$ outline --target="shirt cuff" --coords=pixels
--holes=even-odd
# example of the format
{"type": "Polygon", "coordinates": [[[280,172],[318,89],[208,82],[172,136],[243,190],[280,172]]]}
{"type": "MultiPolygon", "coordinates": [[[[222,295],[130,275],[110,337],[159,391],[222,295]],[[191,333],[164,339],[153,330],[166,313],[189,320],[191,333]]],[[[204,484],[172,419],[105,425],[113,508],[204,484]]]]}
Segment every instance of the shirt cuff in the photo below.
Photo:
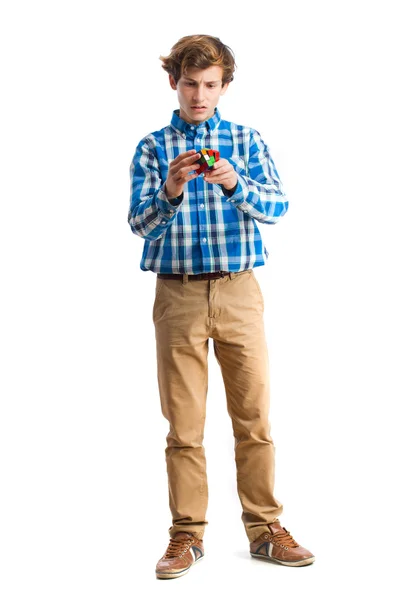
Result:
{"type": "Polygon", "coordinates": [[[236,204],[241,204],[245,199],[248,194],[248,186],[244,179],[237,172],[237,178],[238,176],[236,187],[229,191],[231,194],[229,197],[227,193],[228,190],[225,190],[222,185],[222,188],[224,192],[227,197],[227,201],[236,204]]]}
{"type": "Polygon", "coordinates": [[[183,200],[184,195],[182,191],[181,195],[177,198],[168,200],[165,190],[163,185],[157,194],[156,200],[158,207],[165,217],[170,218],[174,215],[183,200]]]}
{"type": "Polygon", "coordinates": [[[226,189],[221,183],[221,187],[225,196],[230,197],[234,194],[236,190],[238,185],[238,180],[237,182],[233,188],[231,189],[226,189]]]}

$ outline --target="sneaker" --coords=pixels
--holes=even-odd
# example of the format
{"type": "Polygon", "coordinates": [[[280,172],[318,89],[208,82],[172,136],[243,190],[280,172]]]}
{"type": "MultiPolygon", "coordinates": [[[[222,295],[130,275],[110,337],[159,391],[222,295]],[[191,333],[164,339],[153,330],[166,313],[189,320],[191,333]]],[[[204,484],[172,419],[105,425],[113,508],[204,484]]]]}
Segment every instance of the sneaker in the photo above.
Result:
{"type": "Polygon", "coordinates": [[[259,537],[250,544],[250,552],[252,557],[259,558],[278,563],[287,566],[302,566],[310,564],[315,561],[315,556],[308,550],[302,547],[297,543],[286,529],[280,525],[278,520],[273,523],[268,525],[270,531],[262,533],[259,537]]]}
{"type": "Polygon", "coordinates": [[[179,532],[171,538],[166,551],[162,558],[158,562],[156,568],[156,577],[162,579],[176,578],[185,575],[194,564],[203,558],[204,554],[203,541],[195,537],[192,533],[186,532],[179,532]]]}

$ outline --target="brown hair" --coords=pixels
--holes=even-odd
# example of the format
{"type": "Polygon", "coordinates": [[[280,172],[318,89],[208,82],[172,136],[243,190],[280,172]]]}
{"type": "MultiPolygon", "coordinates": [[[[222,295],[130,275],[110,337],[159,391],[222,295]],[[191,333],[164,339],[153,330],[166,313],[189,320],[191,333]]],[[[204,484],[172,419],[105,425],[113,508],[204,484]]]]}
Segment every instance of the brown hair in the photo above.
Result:
{"type": "Polygon", "coordinates": [[[234,79],[233,74],[236,67],[234,56],[232,50],[227,46],[221,42],[219,38],[207,35],[189,35],[181,38],[171,49],[169,56],[166,57],[162,56],[158,57],[162,62],[162,68],[174,77],[176,84],[183,74],[186,73],[188,68],[192,68],[205,69],[212,66],[219,66],[223,69],[222,86],[226,83],[230,82],[234,79]]]}

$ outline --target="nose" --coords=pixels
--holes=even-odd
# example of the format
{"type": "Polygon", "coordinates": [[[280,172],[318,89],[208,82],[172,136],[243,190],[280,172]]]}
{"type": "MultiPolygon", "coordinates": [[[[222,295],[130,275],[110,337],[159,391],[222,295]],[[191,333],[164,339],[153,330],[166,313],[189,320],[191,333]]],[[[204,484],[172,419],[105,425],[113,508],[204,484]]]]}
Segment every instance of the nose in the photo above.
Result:
{"type": "Polygon", "coordinates": [[[203,89],[204,91],[203,83],[195,87],[194,90],[193,101],[197,103],[195,104],[199,104],[199,102],[203,102],[203,89]]]}

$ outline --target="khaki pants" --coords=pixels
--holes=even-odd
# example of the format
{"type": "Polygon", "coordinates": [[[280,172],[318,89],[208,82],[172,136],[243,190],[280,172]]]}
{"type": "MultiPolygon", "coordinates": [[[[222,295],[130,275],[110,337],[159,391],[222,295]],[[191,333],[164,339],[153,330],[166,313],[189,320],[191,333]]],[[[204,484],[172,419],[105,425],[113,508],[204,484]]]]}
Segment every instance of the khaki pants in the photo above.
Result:
{"type": "Polygon", "coordinates": [[[166,456],[172,526],[169,530],[171,536],[180,531],[190,531],[202,539],[205,530],[208,495],[205,454],[203,444],[208,384],[208,357],[209,338],[213,339],[215,356],[220,366],[225,387],[228,412],[231,418],[235,440],[235,453],[238,492],[243,510],[242,518],[249,541],[254,541],[282,513],[283,505],[274,498],[275,450],[270,434],[269,411],[269,366],[263,319],[264,305],[262,293],[252,268],[217,279],[207,280],[167,279],[157,278],[153,315],[156,338],[158,382],[162,411],[171,426],[167,438],[166,456]]]}

